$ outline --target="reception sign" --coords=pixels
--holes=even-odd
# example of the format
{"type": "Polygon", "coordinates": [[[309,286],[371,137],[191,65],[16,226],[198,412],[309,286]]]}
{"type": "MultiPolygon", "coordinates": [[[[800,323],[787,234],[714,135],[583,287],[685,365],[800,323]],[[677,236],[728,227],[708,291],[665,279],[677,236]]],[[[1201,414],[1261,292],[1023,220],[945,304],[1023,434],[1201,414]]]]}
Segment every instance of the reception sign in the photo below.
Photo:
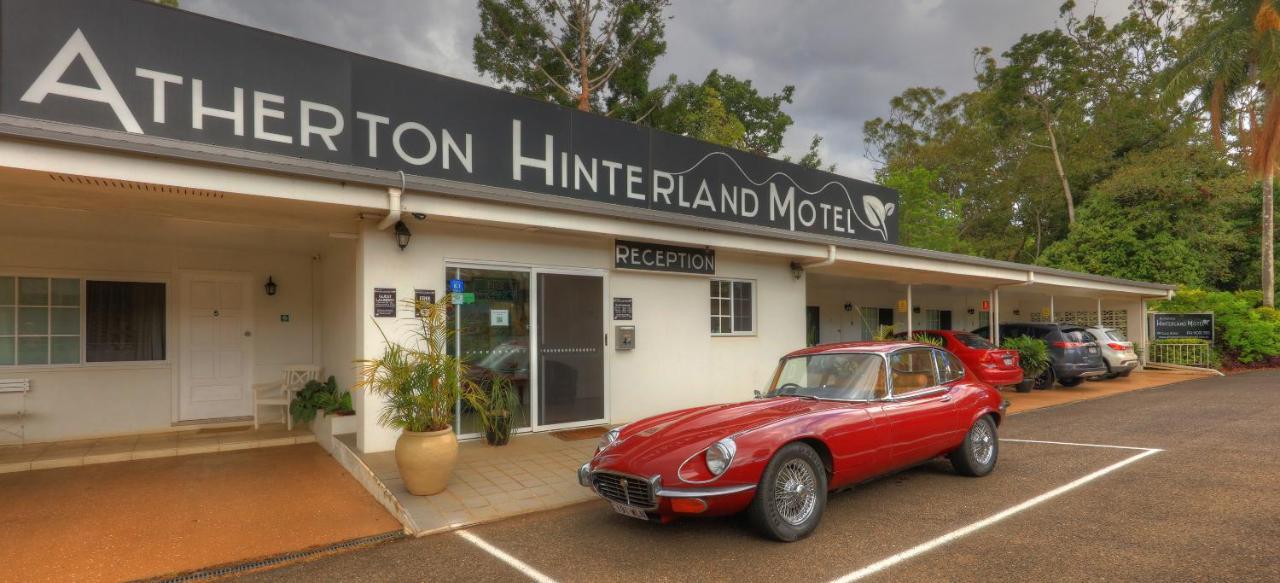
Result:
{"type": "Polygon", "coordinates": [[[884,187],[510,94],[502,91],[183,11],[132,0],[0,0],[0,113],[114,131],[456,181],[762,227],[894,244],[898,239],[898,193],[884,187]]]}
{"type": "Polygon", "coordinates": [[[666,245],[653,243],[616,240],[615,245],[615,268],[709,275],[715,275],[715,251],[711,249],[666,245]]]}

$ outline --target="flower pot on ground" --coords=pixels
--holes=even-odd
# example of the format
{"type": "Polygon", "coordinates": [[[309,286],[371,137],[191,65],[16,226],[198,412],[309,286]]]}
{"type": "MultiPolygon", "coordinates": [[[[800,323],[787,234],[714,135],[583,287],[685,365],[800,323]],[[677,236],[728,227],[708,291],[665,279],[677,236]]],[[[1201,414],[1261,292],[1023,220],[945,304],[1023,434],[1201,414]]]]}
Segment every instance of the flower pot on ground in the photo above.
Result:
{"type": "Polygon", "coordinates": [[[499,446],[507,444],[520,409],[519,397],[509,377],[496,373],[488,381],[488,386],[485,397],[487,404],[486,408],[481,411],[481,420],[484,430],[486,441],[489,445],[499,446]]]}
{"type": "Polygon", "coordinates": [[[320,412],[331,415],[354,415],[354,411],[351,394],[338,388],[335,377],[331,375],[324,383],[314,380],[308,382],[305,386],[293,399],[290,404],[290,414],[295,425],[312,422],[320,412]]]}
{"type": "Polygon", "coordinates": [[[1051,365],[1048,352],[1048,348],[1044,341],[1026,336],[1003,338],[1001,345],[1004,349],[1016,350],[1019,355],[1019,364],[1023,371],[1024,380],[1017,385],[1017,392],[1030,392],[1035,385],[1037,380],[1051,365]]]}
{"type": "Polygon", "coordinates": [[[453,330],[447,325],[447,313],[452,306],[451,297],[447,295],[436,302],[406,301],[417,315],[414,325],[403,342],[391,340],[379,326],[384,342],[384,351],[380,357],[360,362],[360,377],[356,387],[382,397],[385,401],[378,420],[383,426],[403,430],[395,446],[395,459],[406,489],[414,495],[431,495],[443,491],[447,485],[457,459],[457,441],[452,425],[456,405],[460,400],[477,411],[485,411],[487,406],[485,395],[468,376],[465,363],[446,352],[453,330]]]}

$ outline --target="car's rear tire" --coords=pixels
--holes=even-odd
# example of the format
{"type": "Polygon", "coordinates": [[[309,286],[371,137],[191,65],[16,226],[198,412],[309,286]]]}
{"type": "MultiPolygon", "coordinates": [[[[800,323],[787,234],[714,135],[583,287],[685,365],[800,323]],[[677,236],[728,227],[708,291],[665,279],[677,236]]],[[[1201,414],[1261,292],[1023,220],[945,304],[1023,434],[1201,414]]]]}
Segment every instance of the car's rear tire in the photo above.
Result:
{"type": "Polygon", "coordinates": [[[994,470],[998,457],[999,444],[995,423],[990,415],[985,415],[974,422],[961,445],[947,455],[958,474],[974,477],[981,477],[989,474],[994,470]]]}
{"type": "Polygon", "coordinates": [[[1079,385],[1085,380],[1084,377],[1074,377],[1076,378],[1060,379],[1057,381],[1064,387],[1071,388],[1079,385]]]}
{"type": "Polygon", "coordinates": [[[1132,369],[1130,369],[1123,372],[1119,373],[1118,372],[1118,377],[1123,378],[1129,377],[1132,371],[1132,369]]]}
{"type": "Polygon", "coordinates": [[[1040,390],[1044,390],[1052,388],[1055,380],[1055,376],[1051,367],[1044,370],[1036,379],[1034,388],[1040,390]]]}
{"type": "Polygon", "coordinates": [[[818,454],[808,445],[799,442],[786,445],[775,454],[764,471],[748,513],[754,527],[765,535],[783,542],[792,542],[806,537],[816,529],[823,513],[827,497],[827,478],[824,464],[818,454]]]}

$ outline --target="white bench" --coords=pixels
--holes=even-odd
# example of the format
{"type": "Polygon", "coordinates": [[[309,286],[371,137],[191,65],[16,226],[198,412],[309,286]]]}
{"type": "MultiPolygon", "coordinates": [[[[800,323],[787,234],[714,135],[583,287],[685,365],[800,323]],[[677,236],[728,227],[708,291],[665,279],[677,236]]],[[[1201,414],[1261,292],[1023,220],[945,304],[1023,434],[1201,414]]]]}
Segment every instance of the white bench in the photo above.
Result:
{"type": "Polygon", "coordinates": [[[25,407],[25,398],[30,389],[30,379],[0,379],[0,434],[6,434],[14,436],[21,440],[25,440],[24,421],[27,414],[25,407]],[[10,405],[16,401],[16,406],[10,405]]]}

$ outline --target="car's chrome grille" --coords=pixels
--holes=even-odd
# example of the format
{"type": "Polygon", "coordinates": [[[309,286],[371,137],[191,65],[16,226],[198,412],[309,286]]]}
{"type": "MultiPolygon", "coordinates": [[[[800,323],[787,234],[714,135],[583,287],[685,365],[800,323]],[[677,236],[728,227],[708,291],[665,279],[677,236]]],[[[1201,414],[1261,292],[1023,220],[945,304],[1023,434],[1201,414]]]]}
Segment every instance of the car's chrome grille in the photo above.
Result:
{"type": "Polygon", "coordinates": [[[630,476],[599,472],[592,475],[592,482],[597,492],[607,499],[639,508],[650,509],[656,507],[652,485],[648,480],[630,476]]]}

